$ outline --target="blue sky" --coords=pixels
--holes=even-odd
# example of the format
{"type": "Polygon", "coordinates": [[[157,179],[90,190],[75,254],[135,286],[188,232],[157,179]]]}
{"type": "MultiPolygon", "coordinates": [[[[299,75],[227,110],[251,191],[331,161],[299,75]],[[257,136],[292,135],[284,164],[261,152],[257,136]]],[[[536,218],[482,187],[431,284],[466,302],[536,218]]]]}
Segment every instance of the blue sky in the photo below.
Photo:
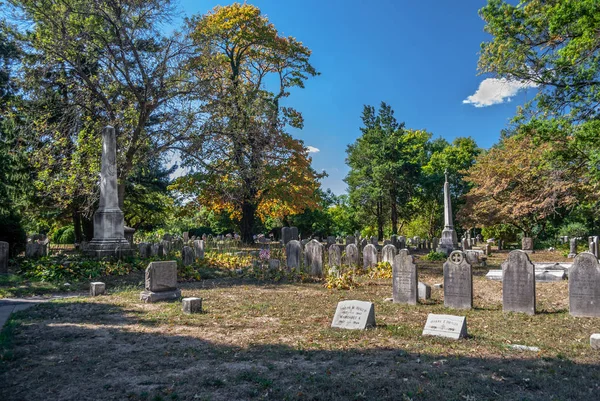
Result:
{"type": "MultiPolygon", "coordinates": [[[[535,95],[535,89],[521,84],[504,82],[477,75],[477,62],[480,43],[490,38],[483,30],[484,24],[477,11],[486,4],[485,0],[442,1],[438,0],[405,1],[401,0],[296,0],[255,0],[250,3],[260,8],[282,34],[296,37],[312,50],[311,62],[322,75],[306,81],[306,89],[294,89],[287,102],[303,113],[305,124],[304,129],[290,131],[294,136],[320,151],[311,153],[314,168],[319,171],[324,170],[330,175],[323,180],[323,188],[331,188],[335,194],[346,193],[346,186],[343,180],[348,171],[345,161],[346,147],[360,136],[361,116],[364,104],[378,106],[382,100],[391,105],[398,120],[405,122],[408,128],[425,129],[437,137],[442,137],[450,141],[459,136],[470,136],[484,149],[493,145],[517,108],[535,95]]],[[[230,4],[226,2],[180,0],[184,15],[204,14],[215,6],[230,4]]]]}

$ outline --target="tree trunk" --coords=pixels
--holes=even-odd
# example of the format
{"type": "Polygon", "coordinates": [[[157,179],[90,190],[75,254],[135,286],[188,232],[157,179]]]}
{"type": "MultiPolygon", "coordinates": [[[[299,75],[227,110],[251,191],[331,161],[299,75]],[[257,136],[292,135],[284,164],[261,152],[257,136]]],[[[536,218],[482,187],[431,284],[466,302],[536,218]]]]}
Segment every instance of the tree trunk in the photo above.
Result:
{"type": "Polygon", "coordinates": [[[253,234],[255,218],[256,209],[256,205],[251,202],[246,200],[242,204],[242,216],[240,224],[241,238],[243,243],[248,244],[253,243],[253,234]]]}
{"type": "Polygon", "coordinates": [[[378,238],[379,240],[383,240],[383,228],[384,224],[383,207],[383,202],[384,201],[380,200],[377,203],[377,208],[378,238]]]}
{"type": "MultiPolygon", "coordinates": [[[[392,234],[393,235],[397,235],[398,233],[398,215],[395,190],[390,190],[391,212],[392,234]]],[[[382,239],[381,236],[380,239],[382,239]]]]}
{"type": "Polygon", "coordinates": [[[93,217],[89,218],[85,217],[82,217],[81,221],[83,229],[83,234],[84,240],[90,242],[93,238],[94,232],[93,217]]]}
{"type": "Polygon", "coordinates": [[[74,211],[72,216],[73,220],[74,229],[75,237],[75,243],[79,244],[81,243],[83,239],[82,234],[81,219],[81,215],[78,211],[74,211]]]}

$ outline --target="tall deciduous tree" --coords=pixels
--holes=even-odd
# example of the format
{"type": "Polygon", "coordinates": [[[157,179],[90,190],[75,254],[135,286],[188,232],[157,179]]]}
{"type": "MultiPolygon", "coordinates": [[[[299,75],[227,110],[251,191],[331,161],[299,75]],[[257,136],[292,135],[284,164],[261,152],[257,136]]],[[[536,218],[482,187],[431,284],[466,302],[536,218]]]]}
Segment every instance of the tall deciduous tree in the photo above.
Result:
{"type": "MultiPolygon", "coordinates": [[[[54,76],[60,82],[64,97],[73,107],[71,126],[60,127],[47,146],[78,131],[88,117],[93,119],[96,126],[113,125],[117,133],[119,188],[119,199],[122,206],[126,181],[136,164],[147,158],[159,157],[162,152],[181,143],[186,138],[182,133],[190,122],[182,108],[185,103],[183,95],[191,93],[190,86],[198,82],[189,79],[183,67],[188,55],[186,45],[176,39],[177,35],[165,36],[161,29],[161,23],[166,21],[174,14],[170,0],[100,0],[91,2],[80,0],[64,0],[59,2],[46,0],[9,0],[29,28],[21,34],[23,48],[28,52],[27,68],[39,77],[54,76]]],[[[48,121],[37,121],[30,127],[35,134],[40,127],[47,128],[48,121]]]]}
{"type": "Polygon", "coordinates": [[[548,143],[536,144],[531,138],[521,135],[515,135],[502,141],[498,146],[479,156],[475,165],[467,171],[465,179],[474,185],[466,196],[466,203],[457,216],[462,223],[475,226],[489,226],[505,223],[511,224],[519,229],[527,236],[537,234],[534,230],[543,230],[548,217],[555,213],[560,209],[576,205],[579,199],[583,199],[585,194],[592,194],[588,183],[572,176],[569,171],[555,165],[551,157],[552,145],[548,143]]]}
{"type": "Polygon", "coordinates": [[[256,6],[235,3],[229,6],[217,7],[208,14],[190,19],[191,36],[198,49],[198,56],[191,61],[199,80],[209,82],[208,96],[201,109],[207,117],[200,139],[200,145],[186,149],[188,163],[197,170],[195,182],[201,187],[204,200],[210,200],[213,207],[227,208],[238,213],[242,238],[246,242],[252,241],[256,215],[264,215],[265,210],[284,216],[288,213],[300,212],[307,207],[316,207],[317,174],[311,169],[308,154],[302,144],[284,132],[285,125],[301,128],[303,123],[301,114],[292,108],[282,106],[281,101],[290,95],[290,87],[304,87],[304,81],[317,73],[309,61],[311,51],[294,37],[283,37],[256,6]]]}

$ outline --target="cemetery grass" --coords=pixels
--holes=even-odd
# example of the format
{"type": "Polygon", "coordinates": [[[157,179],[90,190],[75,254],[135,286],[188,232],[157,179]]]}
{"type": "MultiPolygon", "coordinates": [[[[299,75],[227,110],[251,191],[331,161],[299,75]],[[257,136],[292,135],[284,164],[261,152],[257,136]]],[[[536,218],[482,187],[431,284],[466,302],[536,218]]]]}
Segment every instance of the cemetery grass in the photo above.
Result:
{"type": "MultiPolygon", "coordinates": [[[[572,317],[568,314],[567,282],[537,284],[537,316],[501,312],[501,283],[484,279],[488,268],[497,268],[507,255],[492,257],[487,268],[474,268],[474,311],[453,311],[443,307],[443,289],[432,289],[432,299],[416,306],[397,305],[384,301],[391,296],[391,280],[360,278],[361,286],[352,290],[328,290],[319,283],[268,283],[230,278],[220,278],[180,284],[184,297],[195,296],[203,298],[204,314],[182,315],[180,303],[140,304],[138,277],[109,290],[108,296],[62,300],[14,314],[0,337],[0,398],[4,400],[42,399],[71,400],[102,399],[159,400],[235,400],[254,399],[291,400],[375,399],[418,400],[482,400],[497,399],[558,400],[591,399],[600,389],[599,352],[589,349],[589,335],[600,330],[598,320],[572,317]],[[329,328],[337,302],[351,298],[375,302],[377,327],[362,332],[329,328]],[[420,336],[429,312],[467,316],[469,338],[458,341],[420,336]],[[511,350],[510,343],[539,347],[539,352],[511,350]]],[[[419,280],[432,285],[443,281],[441,262],[419,262],[419,280]]]]}

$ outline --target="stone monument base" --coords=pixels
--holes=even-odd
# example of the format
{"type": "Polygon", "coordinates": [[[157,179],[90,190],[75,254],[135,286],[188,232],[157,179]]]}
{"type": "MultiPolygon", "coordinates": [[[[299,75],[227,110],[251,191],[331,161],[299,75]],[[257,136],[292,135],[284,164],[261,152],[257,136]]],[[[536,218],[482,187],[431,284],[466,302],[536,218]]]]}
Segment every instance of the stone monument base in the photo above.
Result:
{"type": "Polygon", "coordinates": [[[85,250],[85,254],[92,257],[101,258],[118,258],[122,256],[130,256],[134,253],[128,241],[124,238],[115,238],[113,239],[102,239],[98,240],[94,239],[88,244],[85,250]],[[119,251],[120,255],[117,255],[117,248],[119,251]]]}
{"type": "Polygon", "coordinates": [[[181,290],[179,289],[170,291],[154,292],[145,290],[141,292],[140,296],[140,300],[146,303],[151,303],[155,302],[171,300],[175,300],[181,297],[181,290]]]}

